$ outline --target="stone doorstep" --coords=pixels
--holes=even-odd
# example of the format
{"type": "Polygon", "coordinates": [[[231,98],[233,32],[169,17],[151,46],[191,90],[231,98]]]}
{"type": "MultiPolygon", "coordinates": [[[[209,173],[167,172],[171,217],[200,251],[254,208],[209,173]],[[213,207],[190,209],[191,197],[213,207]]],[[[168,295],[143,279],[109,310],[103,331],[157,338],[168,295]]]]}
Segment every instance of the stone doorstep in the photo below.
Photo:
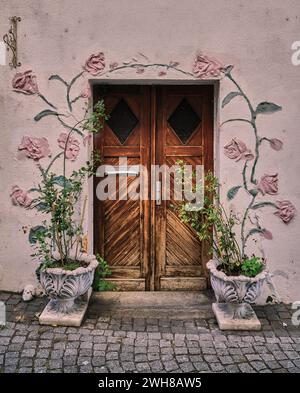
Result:
{"type": "Polygon", "coordinates": [[[249,304],[243,303],[247,309],[252,315],[248,318],[244,318],[238,317],[236,313],[239,308],[242,304],[218,303],[212,303],[212,309],[217,320],[220,330],[261,330],[261,324],[256,315],[253,309],[249,304]]]}
{"type": "Polygon", "coordinates": [[[190,319],[206,319],[213,318],[213,313],[211,308],[212,296],[210,291],[196,292],[169,291],[163,292],[136,292],[132,291],[128,292],[93,292],[89,297],[89,304],[85,303],[73,313],[67,315],[55,313],[51,310],[51,300],[47,305],[39,317],[39,321],[41,325],[64,326],[79,326],[82,322],[88,306],[89,310],[103,316],[111,316],[116,314],[120,317],[141,318],[152,318],[175,319],[185,320],[190,319]]]}
{"type": "Polygon", "coordinates": [[[205,319],[214,318],[211,307],[212,301],[212,292],[208,291],[192,291],[188,292],[182,291],[168,291],[138,292],[134,291],[120,292],[93,292],[89,307],[92,312],[97,312],[103,316],[111,316],[116,314],[120,317],[141,318],[150,318],[173,319],[183,320],[194,319],[205,319]]]}
{"type": "Polygon", "coordinates": [[[50,300],[43,311],[39,317],[39,322],[41,325],[62,326],[76,327],[80,327],[88,307],[88,305],[92,292],[91,287],[88,292],[84,295],[82,295],[81,300],[81,304],[77,306],[75,311],[67,314],[63,313],[53,312],[51,309],[51,305],[54,300],[50,300]]]}

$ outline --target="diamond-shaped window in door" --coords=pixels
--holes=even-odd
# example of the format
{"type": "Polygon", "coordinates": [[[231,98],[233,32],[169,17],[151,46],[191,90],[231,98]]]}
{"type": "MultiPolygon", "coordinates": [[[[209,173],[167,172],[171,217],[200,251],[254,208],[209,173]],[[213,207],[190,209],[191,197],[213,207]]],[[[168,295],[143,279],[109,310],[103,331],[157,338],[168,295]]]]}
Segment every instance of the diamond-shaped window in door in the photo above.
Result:
{"type": "Polygon", "coordinates": [[[187,142],[199,124],[201,120],[200,118],[186,99],[184,98],[176,108],[169,118],[168,122],[182,142],[184,144],[187,142]]]}
{"type": "Polygon", "coordinates": [[[114,108],[110,114],[110,116],[107,122],[108,125],[117,137],[122,145],[131,133],[138,123],[138,120],[124,99],[122,98],[114,108]]]}

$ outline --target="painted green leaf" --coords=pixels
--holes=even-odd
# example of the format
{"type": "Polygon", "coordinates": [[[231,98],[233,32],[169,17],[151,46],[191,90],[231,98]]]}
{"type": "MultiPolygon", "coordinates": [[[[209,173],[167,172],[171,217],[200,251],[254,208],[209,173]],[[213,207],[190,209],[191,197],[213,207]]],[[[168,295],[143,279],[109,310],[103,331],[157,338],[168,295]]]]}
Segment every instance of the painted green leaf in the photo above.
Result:
{"type": "Polygon", "coordinates": [[[228,192],[227,191],[227,196],[228,200],[232,200],[234,198],[238,191],[241,187],[242,186],[233,186],[235,187],[230,188],[228,192]]]}
{"type": "Polygon", "coordinates": [[[253,189],[249,190],[249,192],[252,196],[256,196],[258,194],[258,190],[256,189],[253,189]]]}
{"type": "Polygon", "coordinates": [[[225,75],[231,74],[230,73],[234,67],[233,65],[227,65],[229,66],[225,67],[224,71],[225,75]]]}
{"type": "Polygon", "coordinates": [[[282,107],[270,102],[261,102],[257,107],[255,112],[257,113],[255,114],[269,114],[282,110],[282,107]]]}
{"type": "Polygon", "coordinates": [[[64,79],[59,76],[60,75],[54,74],[56,75],[51,75],[49,78],[49,80],[58,80],[65,84],[67,87],[68,85],[68,84],[64,79]]]}
{"type": "Polygon", "coordinates": [[[263,233],[264,231],[264,229],[260,228],[252,228],[248,233],[247,237],[258,233],[259,234],[263,233]]]}
{"type": "Polygon", "coordinates": [[[259,203],[258,203],[252,206],[252,207],[250,208],[255,210],[261,208],[265,206],[273,206],[275,205],[271,202],[261,202],[259,203]]]}
{"type": "Polygon", "coordinates": [[[46,109],[48,110],[44,110],[37,114],[34,118],[35,121],[39,121],[40,120],[44,117],[46,116],[53,115],[57,116],[60,114],[57,112],[52,110],[46,109]]]}
{"type": "Polygon", "coordinates": [[[70,181],[62,175],[58,176],[57,176],[52,179],[53,184],[59,185],[59,186],[63,187],[65,182],[66,186],[66,187],[70,186],[70,181]]]}
{"type": "Polygon", "coordinates": [[[226,105],[234,98],[237,96],[241,95],[240,92],[231,92],[225,96],[222,102],[222,108],[226,105]]]}
{"type": "Polygon", "coordinates": [[[38,188],[34,188],[36,187],[32,188],[27,191],[28,193],[33,192],[40,192],[40,189],[38,188]]]}
{"type": "Polygon", "coordinates": [[[36,205],[35,204],[35,208],[39,211],[45,211],[48,207],[48,205],[44,204],[46,203],[41,202],[39,203],[36,205]]]}
{"type": "Polygon", "coordinates": [[[58,119],[60,122],[64,127],[77,133],[81,136],[83,137],[84,135],[78,128],[72,127],[67,124],[59,117],[58,119]]]}
{"type": "Polygon", "coordinates": [[[46,228],[43,226],[40,225],[33,227],[30,229],[29,236],[29,240],[30,244],[35,244],[37,241],[37,235],[46,231],[46,228]]]}

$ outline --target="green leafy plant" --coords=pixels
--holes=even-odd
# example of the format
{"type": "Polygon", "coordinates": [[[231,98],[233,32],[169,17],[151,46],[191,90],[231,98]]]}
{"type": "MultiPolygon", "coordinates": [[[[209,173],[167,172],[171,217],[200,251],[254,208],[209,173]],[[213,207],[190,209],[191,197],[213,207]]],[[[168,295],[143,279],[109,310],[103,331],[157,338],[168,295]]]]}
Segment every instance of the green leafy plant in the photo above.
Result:
{"type": "MultiPolygon", "coordinates": [[[[253,277],[261,271],[264,265],[261,258],[254,256],[250,259],[245,255],[243,255],[238,241],[236,235],[236,227],[241,223],[232,212],[227,213],[220,200],[218,179],[209,170],[204,179],[204,196],[203,207],[199,210],[193,210],[189,209],[189,203],[184,202],[177,208],[180,219],[185,223],[191,226],[196,232],[200,240],[208,242],[211,246],[211,251],[221,264],[219,267],[226,275],[235,275],[244,274],[253,277]]],[[[184,172],[184,163],[179,160],[180,170],[184,172]]],[[[199,185],[194,184],[194,188],[199,187],[199,185]]],[[[194,172],[192,176],[194,179],[194,172]]]]}
{"type": "MultiPolygon", "coordinates": [[[[231,213],[228,215],[220,201],[218,192],[219,186],[217,179],[212,172],[208,172],[204,180],[204,199],[203,208],[199,210],[189,210],[189,203],[182,203],[178,211],[180,219],[191,226],[196,231],[198,236],[201,241],[206,241],[212,246],[212,250],[215,254],[218,260],[222,262],[222,268],[226,274],[235,274],[239,272],[242,261],[242,257],[240,248],[235,236],[234,227],[237,222],[236,217],[231,213]]],[[[182,169],[184,163],[178,162],[182,169]]]]}
{"type": "Polygon", "coordinates": [[[112,272],[107,262],[98,254],[96,254],[96,258],[99,263],[99,265],[95,272],[95,276],[93,285],[93,289],[96,291],[112,291],[116,290],[116,286],[115,284],[105,280],[107,277],[111,276],[112,272]]]}
{"type": "Polygon", "coordinates": [[[67,134],[64,151],[56,155],[45,169],[38,163],[41,176],[41,182],[32,190],[39,195],[34,199],[33,207],[51,218],[43,220],[42,225],[31,228],[29,235],[29,241],[34,246],[34,251],[31,257],[38,258],[41,262],[39,269],[45,267],[62,267],[67,270],[73,270],[80,266],[77,257],[80,250],[86,199],[84,202],[80,220],[75,213],[75,205],[80,202],[84,183],[88,177],[94,175],[100,162],[100,154],[96,151],[92,152],[89,161],[86,161],[85,165],[76,170],[72,171],[69,177],[66,176],[66,154],[68,143],[72,133],[80,131],[83,135],[98,132],[103,126],[103,120],[107,119],[103,101],[99,101],[94,107],[93,112],[88,115],[86,111],[84,118],[76,123],[67,134]],[[50,170],[55,162],[59,158],[63,159],[62,165],[63,169],[62,174],[58,175],[50,170]],[[54,251],[59,252],[59,258],[53,258],[54,251]]]}
{"type": "Polygon", "coordinates": [[[264,263],[263,259],[253,255],[251,258],[248,258],[244,260],[241,266],[241,269],[244,275],[250,277],[254,277],[262,271],[264,266],[264,263]]]}

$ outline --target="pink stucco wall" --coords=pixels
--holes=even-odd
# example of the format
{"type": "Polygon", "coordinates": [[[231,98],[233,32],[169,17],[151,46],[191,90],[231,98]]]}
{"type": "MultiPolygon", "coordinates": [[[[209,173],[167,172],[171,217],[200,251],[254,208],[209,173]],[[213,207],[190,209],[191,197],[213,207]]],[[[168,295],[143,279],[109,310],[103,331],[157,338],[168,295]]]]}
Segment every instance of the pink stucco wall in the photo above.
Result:
{"type": "MultiPolygon", "coordinates": [[[[294,66],[291,61],[291,44],[299,39],[300,4],[298,0],[273,1],[214,0],[187,0],[182,2],[171,0],[121,0],[115,1],[93,0],[11,1],[0,0],[0,37],[8,31],[8,16],[18,15],[22,17],[19,27],[19,60],[23,63],[18,71],[33,70],[37,77],[39,89],[59,107],[64,107],[63,86],[47,80],[51,74],[58,74],[68,80],[79,72],[84,62],[91,53],[104,51],[107,64],[136,58],[145,61],[144,55],[152,62],[167,63],[178,60],[182,69],[191,71],[195,56],[199,51],[219,59],[223,64],[234,64],[234,75],[255,104],[264,101],[271,101],[283,107],[282,111],[272,115],[261,116],[257,122],[262,135],[283,140],[283,149],[277,152],[264,145],[261,151],[262,157],[257,168],[257,177],[270,173],[278,173],[280,199],[290,199],[299,211],[300,203],[299,107],[300,97],[300,66],[294,66]]],[[[0,290],[20,290],[28,283],[34,280],[35,266],[30,257],[31,250],[22,228],[38,224],[41,220],[35,211],[13,206],[9,194],[14,183],[28,190],[39,174],[32,161],[18,156],[17,151],[23,135],[47,137],[52,150],[57,149],[57,138],[62,130],[55,119],[50,116],[39,123],[33,121],[33,115],[46,108],[37,96],[28,97],[12,92],[11,81],[16,71],[11,70],[6,60],[6,65],[0,65],[0,126],[1,134],[0,155],[1,207],[0,266],[0,290]]],[[[279,273],[274,279],[279,293],[285,301],[300,300],[300,267],[299,246],[300,220],[297,216],[287,225],[267,209],[259,214],[266,227],[273,232],[273,240],[256,237],[258,246],[265,253],[270,271],[279,273]]],[[[222,80],[216,88],[215,161],[216,172],[223,186],[223,195],[230,187],[240,183],[242,163],[230,160],[223,154],[223,146],[235,137],[241,139],[253,150],[253,139],[246,124],[232,123],[219,128],[218,124],[230,117],[247,115],[246,107],[238,97],[224,108],[220,109],[220,100],[233,89],[229,80],[222,80]]],[[[175,81],[184,83],[192,79],[172,71],[160,78],[156,69],[148,69],[142,75],[127,69],[105,77],[107,83],[111,80],[154,81],[175,81]]],[[[245,197],[242,192],[230,204],[237,212],[245,197]]],[[[89,198],[89,215],[86,226],[91,234],[92,202],[89,198]]],[[[78,91],[86,86],[89,76],[80,80],[77,87],[78,91]]],[[[82,148],[79,158],[75,165],[86,158],[82,148]]],[[[277,197],[272,195],[271,200],[276,201],[277,197]]],[[[81,111],[79,104],[76,110],[81,111]]]]}

